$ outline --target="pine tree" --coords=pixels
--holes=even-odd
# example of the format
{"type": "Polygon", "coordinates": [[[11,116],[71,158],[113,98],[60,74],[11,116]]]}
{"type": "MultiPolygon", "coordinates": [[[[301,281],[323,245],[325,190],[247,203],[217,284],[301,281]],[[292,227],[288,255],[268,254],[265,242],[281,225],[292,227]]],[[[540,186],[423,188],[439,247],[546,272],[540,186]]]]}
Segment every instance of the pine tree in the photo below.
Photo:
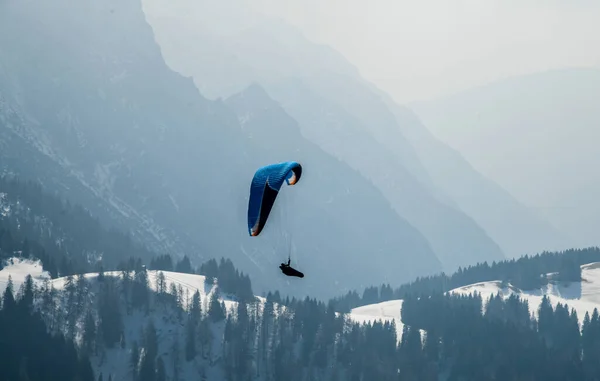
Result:
{"type": "Polygon", "coordinates": [[[186,254],[176,265],[175,270],[176,272],[192,274],[194,273],[191,264],[189,257],[186,254]]]}
{"type": "Polygon", "coordinates": [[[161,295],[165,294],[167,291],[167,285],[165,276],[163,272],[164,271],[157,271],[156,276],[157,292],[161,295]]]}
{"type": "Polygon", "coordinates": [[[144,332],[144,345],[145,351],[148,355],[154,364],[155,359],[158,354],[158,342],[156,329],[154,324],[152,320],[150,320],[144,332]]]}
{"type": "Polygon", "coordinates": [[[213,258],[208,261],[204,263],[200,266],[200,274],[205,275],[205,279],[206,283],[211,285],[214,284],[219,275],[219,267],[217,261],[213,258]]]}
{"type": "Polygon", "coordinates": [[[156,375],[157,377],[155,366],[155,362],[152,358],[151,354],[145,351],[140,365],[139,378],[140,380],[149,381],[156,381],[156,375]]]}
{"type": "Polygon", "coordinates": [[[84,351],[88,356],[92,353],[94,346],[96,338],[96,323],[94,318],[90,310],[88,310],[84,321],[83,336],[83,345],[84,351]]]}
{"type": "Polygon", "coordinates": [[[149,312],[150,296],[148,284],[148,278],[147,273],[145,268],[137,269],[134,274],[134,279],[132,293],[132,304],[134,308],[144,309],[147,315],[149,312]]]}
{"type": "Polygon", "coordinates": [[[200,369],[200,381],[207,381],[206,369],[203,365],[200,369]]]}
{"type": "Polygon", "coordinates": [[[190,317],[194,325],[198,325],[199,322],[201,317],[201,299],[200,294],[198,290],[197,289],[193,296],[192,300],[192,304],[190,310],[190,317]]]}
{"type": "Polygon", "coordinates": [[[157,360],[156,369],[156,381],[166,381],[166,374],[165,365],[163,360],[161,356],[159,356],[157,360]]]}
{"type": "Polygon", "coordinates": [[[171,295],[174,302],[174,306],[176,309],[180,309],[182,307],[181,302],[177,288],[176,284],[173,282],[171,282],[169,288],[169,294],[171,295]]]}
{"type": "Polygon", "coordinates": [[[99,306],[98,310],[100,322],[100,329],[103,334],[103,339],[108,348],[112,348],[120,339],[123,329],[123,325],[118,294],[115,288],[115,282],[114,278],[107,278],[101,289],[99,299],[99,306]]]}
{"type": "Polygon", "coordinates": [[[21,287],[20,293],[21,295],[19,299],[19,304],[21,304],[27,311],[31,311],[33,305],[34,297],[34,286],[33,281],[31,275],[28,274],[25,278],[25,281],[21,287]]]}
{"type": "Polygon", "coordinates": [[[185,357],[186,361],[190,361],[196,357],[196,325],[190,315],[188,319],[186,326],[186,334],[185,353],[185,357]]]}
{"type": "Polygon", "coordinates": [[[14,297],[14,290],[13,292],[14,287],[11,275],[9,275],[8,278],[7,285],[4,291],[3,297],[3,301],[2,305],[4,310],[10,311],[16,304],[14,297]]]}
{"type": "Polygon", "coordinates": [[[212,322],[219,322],[225,320],[225,312],[222,305],[219,301],[219,293],[217,288],[212,294],[210,300],[208,315],[212,322]]]}
{"type": "Polygon", "coordinates": [[[179,373],[180,371],[180,347],[178,338],[180,333],[176,331],[174,336],[175,336],[171,350],[172,358],[173,362],[172,363],[172,371],[173,377],[172,381],[179,381],[180,379],[179,373]]]}
{"type": "Polygon", "coordinates": [[[42,312],[48,319],[49,327],[52,332],[55,330],[56,316],[56,304],[54,299],[56,292],[52,283],[48,279],[44,279],[44,284],[42,290],[42,312]]]}
{"type": "Polygon", "coordinates": [[[137,341],[134,341],[132,345],[130,360],[130,366],[132,370],[133,377],[133,381],[137,381],[138,368],[140,353],[137,341]]]}
{"type": "Polygon", "coordinates": [[[545,294],[538,310],[538,328],[543,337],[551,343],[553,337],[552,333],[554,325],[554,311],[549,299],[545,294]]]}
{"type": "Polygon", "coordinates": [[[105,278],[104,269],[104,268],[101,264],[100,266],[97,279],[98,279],[98,282],[103,282],[105,278]]]}
{"type": "Polygon", "coordinates": [[[210,354],[210,350],[212,343],[213,337],[212,332],[210,328],[208,317],[206,318],[202,318],[198,329],[198,335],[200,340],[201,348],[201,354],[203,357],[210,354]]]}

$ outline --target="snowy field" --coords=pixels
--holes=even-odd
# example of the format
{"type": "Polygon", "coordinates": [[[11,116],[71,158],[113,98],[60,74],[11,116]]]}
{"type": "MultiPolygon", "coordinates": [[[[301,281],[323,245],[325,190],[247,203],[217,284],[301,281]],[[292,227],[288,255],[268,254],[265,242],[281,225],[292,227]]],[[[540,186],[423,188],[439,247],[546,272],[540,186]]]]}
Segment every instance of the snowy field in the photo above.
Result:
{"type": "Polygon", "coordinates": [[[389,301],[358,307],[351,310],[349,317],[353,322],[364,323],[373,322],[378,320],[383,321],[394,321],[396,326],[398,341],[401,337],[403,326],[401,319],[402,300],[392,300],[389,301]]]}

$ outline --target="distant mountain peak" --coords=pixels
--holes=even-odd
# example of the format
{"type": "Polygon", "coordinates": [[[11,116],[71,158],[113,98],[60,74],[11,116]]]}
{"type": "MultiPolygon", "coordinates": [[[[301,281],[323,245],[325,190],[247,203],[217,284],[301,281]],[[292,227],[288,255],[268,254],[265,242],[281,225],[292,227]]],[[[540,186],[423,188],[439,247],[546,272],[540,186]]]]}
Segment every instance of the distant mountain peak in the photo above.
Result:
{"type": "MultiPolygon", "coordinates": [[[[235,110],[239,117],[241,114],[242,116],[250,113],[262,112],[280,107],[279,103],[274,100],[260,84],[256,82],[253,82],[241,92],[233,95],[225,100],[225,103],[230,107],[235,110]]],[[[241,121],[243,125],[243,120],[241,120],[241,121]]]]}

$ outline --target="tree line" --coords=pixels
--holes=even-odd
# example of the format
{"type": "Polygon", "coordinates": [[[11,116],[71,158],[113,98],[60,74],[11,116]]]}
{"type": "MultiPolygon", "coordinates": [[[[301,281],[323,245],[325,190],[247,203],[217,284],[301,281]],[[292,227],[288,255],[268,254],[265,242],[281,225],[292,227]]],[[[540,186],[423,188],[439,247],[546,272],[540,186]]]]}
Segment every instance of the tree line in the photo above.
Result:
{"type": "Polygon", "coordinates": [[[506,299],[497,294],[485,300],[478,294],[463,295],[437,292],[405,294],[402,310],[402,327],[397,327],[393,320],[360,324],[336,312],[334,300],[327,303],[309,298],[282,301],[278,293],[269,293],[264,303],[257,299],[235,303],[228,311],[217,288],[204,301],[199,291],[183,290],[180,284],[169,283],[162,271],[155,272],[154,288],[150,287],[150,274],[144,267],[131,272],[121,271],[118,276],[99,275],[88,279],[80,275],[66,277],[62,290],[56,290],[50,280],[37,287],[28,276],[15,302],[11,290],[4,293],[0,323],[8,354],[1,356],[19,381],[25,375],[34,381],[39,368],[49,373],[56,347],[63,356],[60,363],[79,376],[67,375],[60,379],[116,379],[114,374],[91,375],[87,358],[103,359],[110,348],[124,348],[129,355],[129,380],[134,381],[151,381],[182,380],[185,364],[198,364],[198,379],[206,381],[209,368],[219,368],[226,380],[339,380],[436,380],[444,374],[449,381],[493,379],[512,380],[534,379],[555,380],[594,380],[600,378],[600,368],[596,360],[600,353],[600,317],[597,310],[585,315],[580,330],[577,313],[567,305],[554,305],[544,296],[535,319],[527,302],[514,295],[506,299]],[[156,322],[173,319],[183,332],[168,346],[158,338],[156,322]],[[140,323],[140,335],[132,340],[125,339],[125,319],[133,314],[140,323]],[[18,320],[23,328],[18,334],[12,333],[18,320]]]}
{"type": "Polygon", "coordinates": [[[32,280],[30,276],[16,294],[14,288],[12,279],[9,279],[7,286],[2,295],[0,314],[0,381],[39,381],[51,379],[56,380],[68,380],[95,381],[94,375],[88,356],[78,351],[73,341],[60,334],[50,334],[48,328],[40,313],[34,309],[34,288],[32,280]]]}
{"type": "Polygon", "coordinates": [[[64,200],[57,195],[46,192],[39,183],[6,176],[0,176],[0,202],[7,208],[0,216],[0,267],[3,259],[17,256],[39,259],[42,263],[44,270],[49,272],[52,278],[94,271],[101,263],[108,267],[115,267],[124,258],[130,256],[138,257],[148,260],[155,254],[148,249],[133,241],[129,235],[113,228],[106,228],[84,208],[79,205],[72,205],[68,200],[64,200]]]}
{"type": "Polygon", "coordinates": [[[600,261],[600,250],[597,246],[583,249],[574,249],[558,252],[545,252],[531,256],[527,255],[521,258],[489,263],[485,262],[464,268],[460,267],[455,273],[449,276],[443,273],[437,275],[422,277],[418,277],[415,281],[404,284],[394,290],[389,284],[384,284],[365,288],[362,295],[355,291],[351,291],[342,297],[332,298],[337,310],[341,312],[349,312],[352,308],[397,299],[403,299],[407,295],[417,293],[428,294],[438,292],[445,292],[460,287],[479,282],[499,280],[524,290],[529,290],[545,286],[550,280],[561,281],[581,281],[581,265],[600,261]],[[546,275],[554,273],[551,277],[546,275]]]}
{"type": "Polygon", "coordinates": [[[205,275],[210,285],[218,278],[222,291],[248,301],[254,297],[249,277],[235,268],[231,260],[223,258],[219,261],[212,259],[195,268],[187,255],[177,261],[169,254],[157,254],[133,241],[130,236],[115,229],[106,229],[80,205],[73,205],[57,196],[45,192],[40,184],[32,181],[23,181],[13,177],[0,176],[0,186],[1,202],[8,207],[8,211],[0,216],[0,270],[4,260],[15,256],[24,258],[39,259],[45,271],[49,272],[52,278],[111,269],[126,270],[132,271],[147,265],[148,269],[205,275]]]}

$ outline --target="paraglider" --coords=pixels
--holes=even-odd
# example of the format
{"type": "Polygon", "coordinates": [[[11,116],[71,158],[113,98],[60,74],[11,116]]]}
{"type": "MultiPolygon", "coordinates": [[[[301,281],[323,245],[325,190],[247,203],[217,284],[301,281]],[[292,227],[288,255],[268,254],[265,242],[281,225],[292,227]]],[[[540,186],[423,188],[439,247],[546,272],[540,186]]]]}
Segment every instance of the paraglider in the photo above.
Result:
{"type": "Polygon", "coordinates": [[[295,276],[301,278],[305,277],[303,273],[295,269],[290,266],[290,258],[288,258],[288,260],[287,264],[283,263],[281,263],[280,268],[283,273],[288,276],[295,276]]]}
{"type": "Polygon", "coordinates": [[[263,229],[265,225],[276,198],[284,182],[291,186],[295,185],[300,180],[302,173],[302,168],[300,164],[295,162],[283,162],[285,163],[274,164],[262,167],[257,170],[252,181],[250,191],[250,196],[248,208],[248,227],[250,236],[258,236],[263,229]]]}
{"type": "MultiPolygon", "coordinates": [[[[301,177],[302,173],[302,166],[298,163],[294,161],[290,161],[265,166],[258,169],[255,173],[251,184],[248,208],[248,229],[250,236],[258,236],[262,231],[265,226],[278,194],[285,181],[289,187],[297,184],[301,177]]],[[[290,265],[290,257],[286,266],[283,262],[280,266],[281,271],[286,275],[291,276],[304,277],[304,274],[294,269],[290,265]]]]}

